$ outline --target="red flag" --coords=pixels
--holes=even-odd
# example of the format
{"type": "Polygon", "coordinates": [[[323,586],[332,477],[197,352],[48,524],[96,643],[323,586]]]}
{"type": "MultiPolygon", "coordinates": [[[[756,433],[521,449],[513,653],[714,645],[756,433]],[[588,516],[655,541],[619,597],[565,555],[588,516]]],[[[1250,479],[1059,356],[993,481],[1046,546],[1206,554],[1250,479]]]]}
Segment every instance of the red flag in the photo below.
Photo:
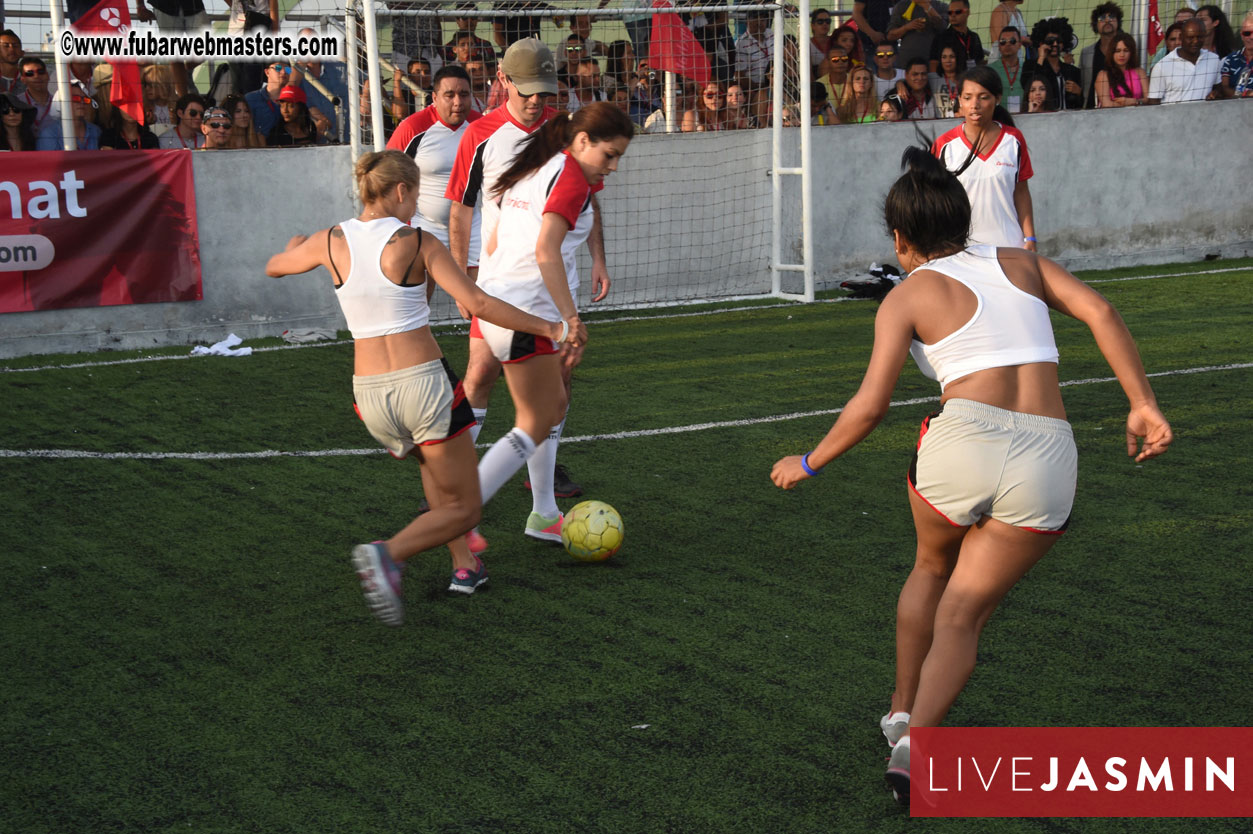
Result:
{"type": "Polygon", "coordinates": [[[1149,26],[1148,24],[1146,59],[1145,67],[1147,64],[1147,58],[1153,56],[1164,37],[1164,32],[1159,17],[1158,0],[1148,0],[1149,26]]]}
{"type": "MultiPolygon", "coordinates": [[[[116,60],[110,62],[113,72],[109,99],[111,104],[120,108],[142,125],[144,120],[141,77],[137,62],[116,60]]],[[[80,17],[73,25],[76,31],[123,35],[131,28],[131,19],[126,0],[103,0],[80,17]]]]}
{"type": "MultiPolygon", "coordinates": [[[[708,57],[678,14],[671,12],[661,12],[653,14],[648,59],[649,65],[654,69],[673,72],[685,76],[701,85],[709,83],[711,74],[708,57]]],[[[674,7],[670,0],[655,0],[651,6],[655,9],[666,9],[674,7]]]]}

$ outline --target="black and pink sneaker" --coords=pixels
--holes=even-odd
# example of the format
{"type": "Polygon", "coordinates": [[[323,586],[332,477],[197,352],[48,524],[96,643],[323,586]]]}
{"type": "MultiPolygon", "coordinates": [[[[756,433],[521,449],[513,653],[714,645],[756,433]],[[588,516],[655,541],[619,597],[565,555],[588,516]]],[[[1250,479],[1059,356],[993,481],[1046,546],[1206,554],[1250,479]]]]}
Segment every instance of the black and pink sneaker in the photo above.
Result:
{"type": "Polygon", "coordinates": [[[476,569],[470,570],[464,568],[454,571],[448,591],[471,595],[478,588],[488,581],[488,575],[484,564],[476,554],[476,569]]]}

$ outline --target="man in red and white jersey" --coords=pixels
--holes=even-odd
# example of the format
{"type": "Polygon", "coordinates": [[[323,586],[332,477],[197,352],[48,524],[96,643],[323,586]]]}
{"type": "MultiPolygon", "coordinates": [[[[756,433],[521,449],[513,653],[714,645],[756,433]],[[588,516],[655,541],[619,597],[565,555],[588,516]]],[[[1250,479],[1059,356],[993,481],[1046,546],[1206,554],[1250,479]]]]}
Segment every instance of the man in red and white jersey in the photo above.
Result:
{"type": "MultiPolygon", "coordinates": [[[[446,65],[434,75],[434,103],[401,121],[389,140],[387,148],[402,151],[413,158],[420,172],[417,211],[410,224],[429,232],[445,245],[449,245],[449,216],[452,203],[445,195],[460,141],[470,124],[482,117],[473,110],[469,75],[461,66],[446,65]]],[[[476,215],[472,224],[467,271],[471,278],[476,278],[479,250],[479,223],[476,215]]],[[[428,281],[428,293],[433,290],[433,283],[428,281]]]]}
{"type": "MultiPolygon", "coordinates": [[[[557,112],[546,104],[558,92],[556,64],[549,48],[537,38],[525,38],[510,45],[497,70],[497,83],[507,91],[507,103],[470,125],[462,137],[445,196],[452,202],[449,220],[450,249],[456,262],[465,269],[469,263],[469,234],[476,205],[481,205],[481,239],[484,245],[491,237],[501,215],[496,201],[485,198],[501,175],[510,167],[518,153],[522,142],[557,112]]],[[[462,385],[476,416],[475,437],[481,428],[492,389],[501,372],[500,364],[480,337],[476,323],[472,321],[469,360],[462,385]]],[[[594,301],[604,298],[611,284],[605,260],[599,206],[593,198],[595,219],[588,245],[593,259],[592,276],[594,301]]],[[[554,489],[552,472],[543,478],[530,471],[530,482],[538,500],[544,497],[541,493],[553,488],[557,497],[575,497],[583,492],[559,466],[554,489]]],[[[581,357],[581,351],[568,354],[563,366],[568,389],[570,372],[581,357]]],[[[552,431],[549,442],[558,443],[565,420],[552,431]]],[[[486,253],[480,250],[479,264],[486,267],[486,253]]],[[[535,461],[546,458],[537,453],[535,461]]]]}

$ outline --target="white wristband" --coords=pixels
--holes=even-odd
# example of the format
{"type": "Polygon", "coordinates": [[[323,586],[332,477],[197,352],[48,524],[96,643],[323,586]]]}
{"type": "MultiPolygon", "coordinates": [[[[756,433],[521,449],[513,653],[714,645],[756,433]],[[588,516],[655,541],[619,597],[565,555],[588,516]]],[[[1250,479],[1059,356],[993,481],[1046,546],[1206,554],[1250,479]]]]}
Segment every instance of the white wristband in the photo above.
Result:
{"type": "Polygon", "coordinates": [[[560,337],[557,341],[558,345],[564,343],[569,333],[569,326],[568,321],[562,319],[562,331],[560,337]]]}

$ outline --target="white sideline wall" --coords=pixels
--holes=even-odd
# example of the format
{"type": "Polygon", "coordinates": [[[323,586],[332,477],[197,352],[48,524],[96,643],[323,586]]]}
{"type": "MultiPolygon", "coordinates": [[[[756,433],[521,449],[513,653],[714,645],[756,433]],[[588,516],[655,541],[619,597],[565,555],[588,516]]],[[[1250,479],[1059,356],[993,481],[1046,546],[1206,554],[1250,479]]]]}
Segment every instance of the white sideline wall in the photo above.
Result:
{"type": "MultiPolygon", "coordinates": [[[[1019,117],[1036,173],[1031,186],[1042,252],[1076,269],[1253,255],[1253,190],[1248,185],[1249,161],[1239,150],[1253,133],[1253,105],[1235,101],[1019,117]]],[[[244,338],[278,335],[290,328],[345,326],[324,271],[277,280],[264,277],[264,262],[292,236],[326,227],[353,214],[349,149],[340,147],[195,153],[194,167],[203,277],[203,301],[0,314],[0,357],[215,342],[233,332],[244,338]]],[[[769,245],[752,247],[739,274],[718,274],[707,254],[718,247],[742,247],[747,230],[770,224],[770,131],[639,137],[602,197],[606,218],[606,246],[619,300],[636,284],[647,285],[639,302],[707,296],[702,287],[717,286],[719,296],[769,293],[769,245]],[[697,166],[739,159],[718,169],[719,187],[731,186],[735,200],[708,205],[697,166]],[[649,217],[648,233],[625,217],[649,217]]],[[[901,150],[916,137],[912,123],[814,128],[815,273],[820,288],[893,257],[881,216],[882,197],[898,173],[901,150]]],[[[799,262],[800,177],[789,176],[785,186],[783,259],[799,262]]],[[[797,131],[786,131],[785,166],[797,158],[797,131]]],[[[956,121],[922,123],[927,136],[939,135],[956,121]]],[[[584,298],[591,285],[585,252],[581,260],[584,298]]],[[[785,289],[798,289],[799,274],[785,272],[785,289]]],[[[450,315],[446,300],[435,312],[450,315]]]]}
{"type": "MultiPolygon", "coordinates": [[[[1253,101],[1231,101],[1017,116],[1015,122],[1027,143],[1035,175],[1029,183],[1041,253],[1077,270],[1203,259],[1207,256],[1238,257],[1253,255],[1253,190],[1246,181],[1252,169],[1248,137],[1253,134],[1253,101]]],[[[819,289],[894,257],[882,215],[883,198],[900,172],[901,153],[910,141],[920,142],[911,124],[883,124],[813,128],[813,183],[815,276],[819,289]]],[[[799,262],[801,255],[799,196],[784,202],[784,259],[799,262]]],[[[960,123],[955,119],[918,123],[927,138],[934,138],[960,123]]],[[[784,165],[800,157],[798,150],[790,147],[784,165]]],[[[787,185],[799,195],[798,177],[787,185]]]]}

